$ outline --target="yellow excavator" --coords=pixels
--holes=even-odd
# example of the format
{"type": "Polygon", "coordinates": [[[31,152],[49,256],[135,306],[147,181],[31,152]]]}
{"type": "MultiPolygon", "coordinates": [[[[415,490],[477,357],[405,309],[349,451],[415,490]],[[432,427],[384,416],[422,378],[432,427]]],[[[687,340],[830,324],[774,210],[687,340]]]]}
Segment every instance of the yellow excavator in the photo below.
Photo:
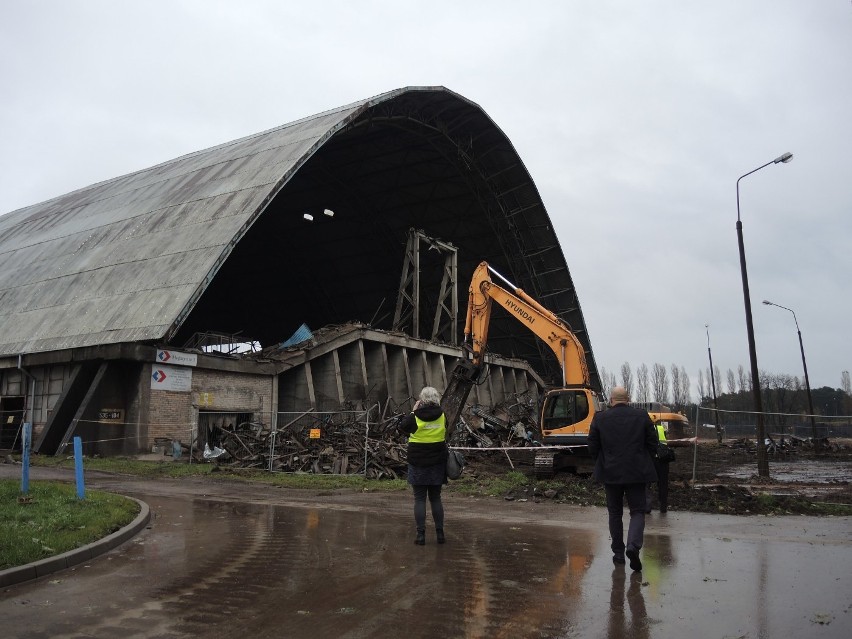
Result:
{"type": "Polygon", "coordinates": [[[647,411],[651,419],[655,426],[661,425],[664,427],[669,445],[674,447],[690,445],[693,441],[692,437],[690,424],[687,417],[682,413],[676,412],[671,408],[663,404],[655,402],[646,403],[630,402],[631,407],[639,408],[647,411]]]}
{"type": "Polygon", "coordinates": [[[555,470],[563,468],[577,469],[591,465],[586,448],[586,438],[594,414],[603,408],[599,396],[591,387],[584,349],[575,335],[562,320],[500,274],[485,262],[481,262],[475,270],[470,285],[463,345],[471,358],[459,362],[453,371],[442,401],[450,433],[452,433],[472,386],[479,381],[483,368],[492,304],[496,302],[549,346],[560,364],[562,373],[561,386],[547,391],[543,399],[540,417],[541,442],[545,445],[562,445],[570,448],[555,450],[542,449],[535,457],[535,471],[537,476],[551,476],[555,470]],[[507,287],[500,286],[492,280],[491,274],[497,276],[507,287]]]}

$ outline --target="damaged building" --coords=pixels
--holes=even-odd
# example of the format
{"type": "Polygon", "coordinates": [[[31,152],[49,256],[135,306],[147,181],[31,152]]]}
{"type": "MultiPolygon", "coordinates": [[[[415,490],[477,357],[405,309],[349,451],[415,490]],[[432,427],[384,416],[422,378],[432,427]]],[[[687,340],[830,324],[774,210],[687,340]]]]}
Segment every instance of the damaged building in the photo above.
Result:
{"type": "MultiPolygon", "coordinates": [[[[462,341],[469,277],[478,263],[486,260],[569,324],[585,348],[593,386],[600,386],[587,330],[564,255],[535,185],[508,138],[477,104],[443,87],[410,87],[396,90],[118,177],[0,216],[0,448],[19,448],[22,422],[32,423],[35,453],[62,454],[72,436],[81,436],[86,454],[136,454],[176,439],[196,449],[210,442],[212,428],[246,422],[275,427],[293,423],[300,415],[378,409],[382,415],[409,408],[423,384],[444,388],[455,361],[464,357],[462,341]]],[[[489,373],[468,400],[487,409],[513,396],[536,397],[560,375],[550,350],[506,313],[493,314],[489,337],[489,373]]]]}

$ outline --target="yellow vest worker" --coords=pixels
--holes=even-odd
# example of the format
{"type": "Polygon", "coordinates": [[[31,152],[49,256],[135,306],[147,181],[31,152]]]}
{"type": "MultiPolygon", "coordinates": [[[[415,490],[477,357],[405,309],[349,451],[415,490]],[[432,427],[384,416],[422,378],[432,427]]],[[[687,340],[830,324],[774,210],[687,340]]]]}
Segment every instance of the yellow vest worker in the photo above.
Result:
{"type": "MultiPolygon", "coordinates": [[[[654,463],[657,474],[657,489],[660,513],[666,513],[668,504],[668,492],[669,462],[655,458],[654,463]]],[[[655,427],[659,443],[667,445],[665,429],[662,422],[655,424],[655,427]]],[[[649,484],[646,499],[646,514],[651,512],[652,495],[651,484],[649,484]]]]}
{"type": "Polygon", "coordinates": [[[445,441],[446,431],[446,417],[442,412],[439,417],[432,421],[425,421],[416,415],[414,415],[417,428],[415,432],[410,435],[409,442],[416,443],[436,443],[445,441]]]}
{"type": "Polygon", "coordinates": [[[414,511],[416,531],[415,545],[425,545],[426,502],[428,498],[435,526],[437,544],[443,544],[446,540],[444,533],[444,512],[441,497],[442,484],[447,482],[447,467],[448,449],[446,441],[447,429],[447,419],[440,405],[440,393],[434,388],[429,386],[422,388],[419,399],[414,405],[412,411],[399,422],[399,430],[409,437],[407,446],[408,480],[414,491],[414,511]]]}

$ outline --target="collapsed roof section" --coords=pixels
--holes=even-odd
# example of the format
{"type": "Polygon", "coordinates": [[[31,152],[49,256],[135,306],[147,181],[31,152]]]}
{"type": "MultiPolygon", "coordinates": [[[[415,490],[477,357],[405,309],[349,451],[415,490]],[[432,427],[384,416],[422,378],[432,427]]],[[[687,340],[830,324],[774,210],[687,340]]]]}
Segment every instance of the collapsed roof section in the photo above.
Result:
{"type": "MultiPolygon", "coordinates": [[[[478,262],[486,260],[567,322],[585,347],[594,386],[600,387],[590,341],[564,256],[536,187],[509,140],[478,105],[442,87],[412,87],[400,89],[94,185],[0,217],[0,356],[124,342],[146,342],[182,346],[199,332],[237,333],[266,345],[280,342],[305,322],[311,328],[359,320],[380,329],[391,329],[409,229],[415,228],[458,247],[458,275],[464,288],[478,262]]],[[[547,379],[559,379],[551,353],[508,314],[496,312],[492,320],[488,350],[526,360],[547,379]]],[[[441,265],[421,262],[422,300],[436,304],[441,265]]]]}

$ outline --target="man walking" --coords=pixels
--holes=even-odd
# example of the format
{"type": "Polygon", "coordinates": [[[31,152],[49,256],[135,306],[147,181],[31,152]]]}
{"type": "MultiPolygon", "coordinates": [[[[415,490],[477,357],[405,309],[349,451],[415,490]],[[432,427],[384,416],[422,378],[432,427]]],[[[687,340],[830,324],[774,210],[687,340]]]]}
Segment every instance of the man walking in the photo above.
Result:
{"type": "Polygon", "coordinates": [[[591,424],[587,442],[590,454],[596,459],[593,476],[596,481],[604,484],[606,496],[613,563],[624,564],[626,555],[634,572],[643,570],[638,554],[643,544],[646,503],[646,485],[657,480],[653,459],[657,445],[657,436],[652,422],[647,412],[628,406],[629,396],[624,387],[616,386],[611,391],[610,408],[595,415],[591,424]],[[626,546],[624,541],[623,520],[623,503],[626,495],[630,516],[626,546]]]}

